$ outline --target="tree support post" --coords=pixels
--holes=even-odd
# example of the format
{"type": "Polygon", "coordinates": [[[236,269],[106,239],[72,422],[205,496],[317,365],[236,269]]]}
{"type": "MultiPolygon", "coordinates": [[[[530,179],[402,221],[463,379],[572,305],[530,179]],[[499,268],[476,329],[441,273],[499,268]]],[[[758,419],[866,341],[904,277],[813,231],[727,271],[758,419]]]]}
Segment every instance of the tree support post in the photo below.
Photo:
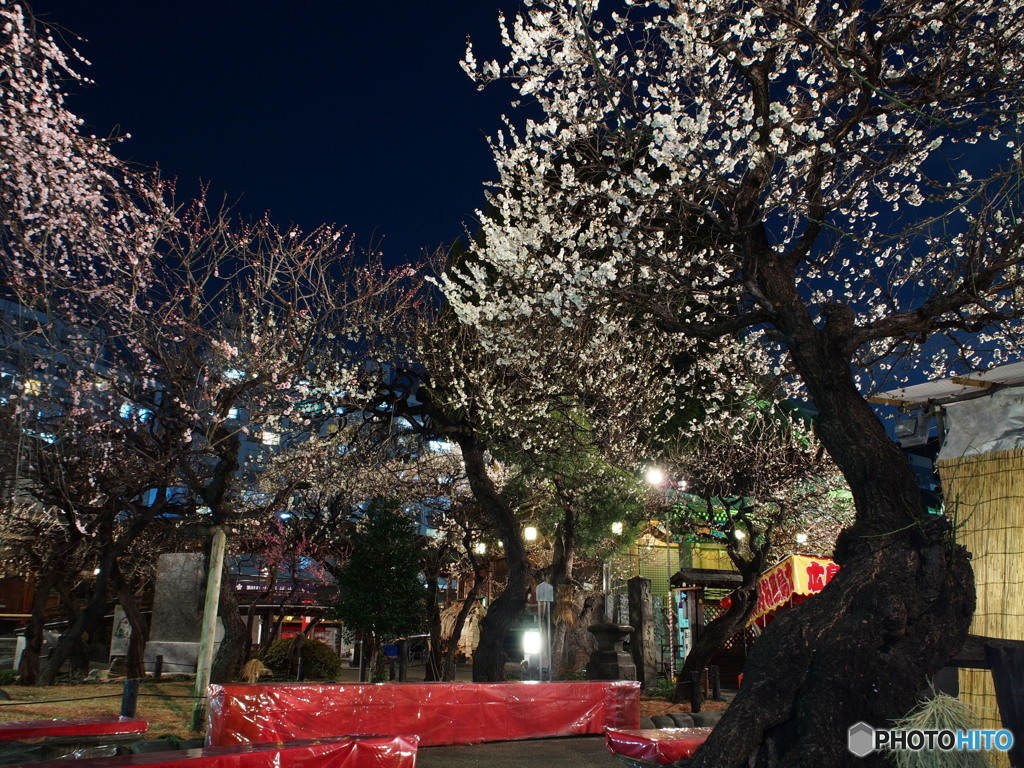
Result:
{"type": "Polygon", "coordinates": [[[203,617],[198,656],[195,685],[193,693],[194,701],[191,726],[193,731],[203,731],[208,705],[208,685],[213,658],[221,581],[226,543],[226,533],[222,527],[216,527],[213,531],[203,617]]]}

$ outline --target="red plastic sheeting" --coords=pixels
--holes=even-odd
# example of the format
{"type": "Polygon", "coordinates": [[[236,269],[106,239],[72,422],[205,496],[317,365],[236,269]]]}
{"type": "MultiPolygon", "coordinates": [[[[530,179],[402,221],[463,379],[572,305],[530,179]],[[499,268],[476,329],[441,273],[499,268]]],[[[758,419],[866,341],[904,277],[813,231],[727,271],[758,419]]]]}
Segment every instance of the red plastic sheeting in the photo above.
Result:
{"type": "Polygon", "coordinates": [[[155,768],[414,768],[417,748],[416,739],[390,736],[350,736],[319,740],[298,740],[279,743],[250,744],[123,756],[48,762],[46,768],[127,768],[134,766],[155,768]]]}
{"type": "Polygon", "coordinates": [[[98,717],[96,718],[60,719],[28,721],[13,721],[0,723],[0,742],[53,737],[67,738],[139,734],[147,731],[148,723],[142,720],[114,717],[98,717]]]}
{"type": "Polygon", "coordinates": [[[525,683],[440,683],[365,685],[241,685],[211,686],[208,744],[220,745],[299,738],[313,738],[348,733],[383,733],[417,735],[421,746],[464,744],[518,739],[603,733],[606,727],[635,728],[639,726],[639,682],[587,682],[525,683]]]}
{"type": "Polygon", "coordinates": [[[608,730],[606,734],[607,746],[613,754],[657,764],[668,764],[691,757],[698,747],[703,744],[711,732],[712,728],[675,728],[677,729],[608,730]]]}

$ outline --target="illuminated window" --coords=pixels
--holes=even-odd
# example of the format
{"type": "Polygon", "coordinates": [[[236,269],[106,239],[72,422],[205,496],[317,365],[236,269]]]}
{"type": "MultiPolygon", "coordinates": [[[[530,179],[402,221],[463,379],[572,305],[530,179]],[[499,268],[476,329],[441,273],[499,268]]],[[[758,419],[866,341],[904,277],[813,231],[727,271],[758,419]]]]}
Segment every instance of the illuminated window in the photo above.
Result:
{"type": "Polygon", "coordinates": [[[264,445],[273,446],[278,446],[280,443],[280,436],[278,433],[268,430],[263,430],[261,440],[264,445]]]}

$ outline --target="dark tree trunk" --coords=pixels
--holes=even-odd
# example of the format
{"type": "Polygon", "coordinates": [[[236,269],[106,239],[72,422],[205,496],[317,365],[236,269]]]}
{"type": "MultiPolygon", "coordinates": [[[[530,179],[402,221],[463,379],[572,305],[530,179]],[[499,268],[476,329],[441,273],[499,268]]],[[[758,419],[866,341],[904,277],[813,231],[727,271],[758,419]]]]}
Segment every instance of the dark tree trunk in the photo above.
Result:
{"type": "Polygon", "coordinates": [[[222,578],[219,600],[218,613],[224,627],[224,635],[213,661],[210,674],[210,682],[222,684],[236,680],[245,661],[244,657],[246,624],[241,618],[238,606],[231,583],[227,576],[227,564],[224,565],[225,572],[222,578]]]}
{"type": "Polygon", "coordinates": [[[424,681],[437,681],[444,680],[443,672],[442,621],[442,613],[440,597],[440,591],[438,586],[439,570],[435,567],[427,570],[426,574],[427,581],[427,599],[426,603],[427,627],[429,638],[429,646],[425,662],[424,681]]]}
{"type": "Polygon", "coordinates": [[[34,686],[38,682],[40,670],[40,656],[44,639],[45,617],[47,604],[55,575],[37,576],[34,591],[30,619],[25,632],[25,647],[18,662],[18,684],[24,686],[34,686]]]}
{"type": "Polygon", "coordinates": [[[456,664],[455,660],[458,649],[458,642],[466,623],[486,580],[486,574],[482,569],[477,569],[474,574],[474,581],[463,602],[453,624],[451,633],[446,641],[444,653],[442,659],[442,680],[451,681],[455,679],[456,664]]]}
{"type": "Polygon", "coordinates": [[[555,624],[552,653],[554,661],[554,673],[556,677],[567,672],[576,672],[584,669],[597,645],[594,634],[588,631],[589,626],[602,622],[603,602],[598,595],[589,595],[581,600],[576,598],[577,609],[574,624],[562,623],[555,624]]]}
{"type": "Polygon", "coordinates": [[[266,588],[252,599],[248,606],[247,615],[245,623],[245,633],[243,641],[244,645],[242,653],[242,659],[247,660],[252,659],[253,631],[258,617],[262,622],[262,617],[258,612],[257,607],[260,602],[268,599],[276,582],[276,572],[272,572],[268,577],[266,584],[266,588]]]}
{"type": "MultiPolygon", "coordinates": [[[[800,307],[784,316],[778,327],[820,413],[816,425],[819,437],[847,479],[857,508],[857,522],[840,536],[835,553],[841,569],[824,591],[775,619],[754,647],[746,665],[744,686],[711,736],[691,762],[691,768],[710,766],[883,766],[887,759],[878,753],[861,760],[846,750],[846,729],[860,720],[879,726],[910,711],[918,692],[963,643],[974,607],[973,577],[967,553],[953,544],[949,522],[928,514],[922,506],[912,469],[854,385],[849,364],[851,352],[844,338],[851,325],[842,313],[826,313],[824,328],[813,325],[790,282],[769,275],[761,279],[769,300],[781,307],[800,307]]],[[[764,270],[777,269],[778,256],[766,253],[764,270]]]]}
{"type": "MultiPolygon", "coordinates": [[[[68,658],[69,671],[71,675],[86,676],[89,670],[89,660],[88,649],[83,636],[73,641],[68,658]]],[[[54,584],[54,588],[58,593],[61,605],[64,609],[65,619],[69,627],[74,626],[79,613],[78,606],[70,587],[72,580],[59,580],[54,584]]]]}
{"type": "Polygon", "coordinates": [[[531,583],[531,574],[524,543],[514,513],[502,497],[487,474],[483,447],[474,435],[461,434],[456,438],[462,450],[468,478],[475,497],[485,511],[504,546],[508,575],[506,586],[500,596],[494,600],[481,624],[481,637],[473,659],[473,681],[478,682],[503,682],[506,657],[504,645],[509,628],[525,607],[531,583]]]}
{"type": "MultiPolygon", "coordinates": [[[[552,563],[550,570],[549,582],[554,589],[555,602],[550,606],[552,627],[551,647],[552,651],[551,672],[553,676],[578,667],[573,666],[567,667],[564,662],[567,657],[566,649],[569,644],[569,637],[577,632],[581,606],[577,604],[574,575],[576,549],[574,499],[557,477],[553,482],[564,513],[563,518],[556,530],[552,563]]],[[[591,633],[585,632],[589,637],[593,637],[591,633]]]]}
{"type": "Polygon", "coordinates": [[[145,677],[144,653],[149,630],[148,623],[139,608],[133,591],[126,582],[120,572],[116,571],[111,578],[119,602],[131,627],[131,632],[126,659],[126,677],[141,679],[145,677]]]}
{"type": "MultiPolygon", "coordinates": [[[[761,539],[763,543],[753,551],[750,560],[744,560],[735,550],[735,545],[730,543],[727,551],[742,577],[741,585],[730,594],[731,604],[728,609],[705,626],[684,661],[673,695],[673,702],[689,701],[690,673],[702,671],[714,656],[732,636],[743,629],[756,608],[759,594],[758,583],[760,575],[765,568],[771,545],[771,533],[769,529],[761,539]]],[[[756,537],[750,536],[751,541],[756,537]]]]}
{"type": "Polygon", "coordinates": [[[106,546],[103,550],[103,555],[100,562],[100,571],[95,580],[92,593],[88,602],[60,638],[52,654],[43,666],[37,682],[39,686],[53,685],[61,667],[77,650],[84,635],[93,631],[105,614],[109,606],[110,576],[116,562],[117,552],[113,546],[106,546]]]}

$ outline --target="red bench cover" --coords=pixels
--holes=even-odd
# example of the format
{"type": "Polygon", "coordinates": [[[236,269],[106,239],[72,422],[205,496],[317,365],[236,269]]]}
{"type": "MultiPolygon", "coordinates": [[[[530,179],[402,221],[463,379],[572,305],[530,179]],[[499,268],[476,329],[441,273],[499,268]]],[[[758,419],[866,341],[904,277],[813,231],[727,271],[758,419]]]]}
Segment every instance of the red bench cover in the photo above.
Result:
{"type": "Polygon", "coordinates": [[[703,744],[711,732],[712,728],[677,728],[675,729],[641,729],[623,730],[609,729],[606,734],[607,746],[613,754],[657,764],[669,764],[678,760],[691,757],[698,747],[703,744]]]}
{"type": "Polygon", "coordinates": [[[147,722],[143,720],[114,717],[98,717],[96,718],[61,719],[0,722],[0,741],[17,741],[49,737],[67,738],[138,734],[145,733],[147,729],[147,722]]]}
{"type": "Polygon", "coordinates": [[[418,735],[420,746],[467,744],[491,741],[603,733],[606,727],[634,728],[639,726],[639,683],[631,681],[591,682],[517,683],[436,683],[364,685],[211,685],[208,741],[211,745],[321,737],[347,733],[382,733],[418,735]]]}
{"type": "Polygon", "coordinates": [[[250,744],[123,756],[46,762],[46,768],[129,768],[133,766],[149,768],[415,768],[417,745],[415,738],[388,736],[349,736],[318,740],[300,740],[277,743],[250,744]]]}

